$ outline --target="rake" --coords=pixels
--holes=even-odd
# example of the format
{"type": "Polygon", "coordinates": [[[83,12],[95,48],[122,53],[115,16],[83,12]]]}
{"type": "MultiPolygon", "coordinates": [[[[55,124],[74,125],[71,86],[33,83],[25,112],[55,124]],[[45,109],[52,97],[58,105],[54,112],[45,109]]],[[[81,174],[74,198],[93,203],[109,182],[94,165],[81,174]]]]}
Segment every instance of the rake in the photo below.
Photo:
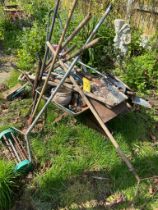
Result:
{"type": "Polygon", "coordinates": [[[26,146],[25,146],[23,141],[21,140],[22,138],[23,133],[17,129],[12,127],[13,128],[9,128],[0,133],[0,140],[3,146],[3,152],[5,156],[8,160],[12,161],[16,164],[15,169],[16,172],[29,171],[31,168],[31,162],[28,158],[28,155],[26,151],[26,146]]]}

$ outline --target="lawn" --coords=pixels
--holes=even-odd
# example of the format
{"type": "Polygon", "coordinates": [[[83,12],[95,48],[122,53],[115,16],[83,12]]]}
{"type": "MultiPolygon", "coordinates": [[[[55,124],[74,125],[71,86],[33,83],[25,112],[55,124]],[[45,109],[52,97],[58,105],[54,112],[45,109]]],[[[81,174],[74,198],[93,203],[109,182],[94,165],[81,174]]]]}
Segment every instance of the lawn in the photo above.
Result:
{"type": "Polygon", "coordinates": [[[151,139],[149,135],[156,135],[154,128],[156,124],[156,120],[152,111],[147,111],[143,110],[126,114],[119,117],[111,121],[108,126],[117,140],[123,150],[134,165],[142,180],[139,186],[137,195],[135,196],[137,188],[137,184],[132,174],[128,171],[127,166],[123,163],[108,139],[96,131],[88,127],[84,124],[86,116],[82,116],[77,119],[67,117],[57,124],[53,124],[53,119],[58,115],[58,111],[52,106],[49,107],[47,122],[42,133],[34,133],[31,138],[33,154],[36,164],[36,168],[34,173],[34,177],[29,186],[30,192],[34,199],[43,202],[48,202],[53,209],[60,209],[64,208],[71,209],[94,209],[94,205],[98,210],[109,206],[114,208],[122,209],[133,206],[136,209],[154,209],[158,208],[157,195],[157,178],[152,176],[158,175],[157,154],[157,147],[151,139]],[[115,204],[121,199],[120,205],[115,204]]]}
{"type": "MultiPolygon", "coordinates": [[[[64,118],[59,123],[53,123],[54,119],[62,113],[54,105],[50,105],[47,111],[47,118],[44,129],[39,133],[39,125],[30,137],[32,151],[34,162],[34,170],[32,179],[24,186],[24,195],[26,191],[33,200],[34,204],[40,209],[82,209],[103,209],[107,208],[122,209],[154,209],[158,208],[157,195],[157,190],[158,176],[157,151],[157,146],[156,142],[157,136],[156,128],[158,119],[154,110],[147,110],[141,109],[119,116],[108,123],[108,127],[111,131],[122,149],[131,161],[135,167],[142,180],[138,188],[137,195],[137,182],[125,164],[124,164],[107,138],[97,131],[87,126],[87,122],[90,115],[89,113],[75,118],[69,116],[64,118]]],[[[18,100],[7,102],[8,110],[1,114],[2,120],[0,126],[0,130],[13,125],[19,128],[24,126],[30,110],[31,100],[29,99],[18,100]]],[[[4,104],[3,99],[0,104],[4,104]]]]}
{"type": "MultiPolygon", "coordinates": [[[[127,167],[117,154],[114,148],[108,139],[96,130],[89,127],[89,122],[92,118],[90,113],[85,114],[75,118],[68,116],[64,118],[58,123],[53,123],[54,119],[60,115],[62,112],[52,105],[50,105],[47,111],[47,118],[44,129],[39,133],[39,125],[30,136],[32,152],[34,161],[34,169],[32,179],[24,185],[24,193],[30,196],[34,205],[40,210],[49,209],[103,209],[107,208],[122,209],[154,209],[158,208],[157,193],[158,172],[157,155],[158,151],[156,142],[158,136],[157,129],[158,118],[154,109],[150,110],[141,109],[119,116],[108,123],[108,127],[111,131],[122,149],[131,161],[135,167],[142,180],[139,186],[137,194],[137,182],[127,167]]],[[[10,126],[15,126],[22,129],[26,124],[26,119],[30,111],[31,99],[29,99],[17,100],[6,103],[5,116],[2,112],[0,127],[1,131],[10,126]]],[[[15,80],[16,73],[13,73],[13,80],[15,80]]],[[[1,99],[1,105],[5,102],[1,99]]],[[[12,76],[9,81],[12,83],[12,76]]]]}

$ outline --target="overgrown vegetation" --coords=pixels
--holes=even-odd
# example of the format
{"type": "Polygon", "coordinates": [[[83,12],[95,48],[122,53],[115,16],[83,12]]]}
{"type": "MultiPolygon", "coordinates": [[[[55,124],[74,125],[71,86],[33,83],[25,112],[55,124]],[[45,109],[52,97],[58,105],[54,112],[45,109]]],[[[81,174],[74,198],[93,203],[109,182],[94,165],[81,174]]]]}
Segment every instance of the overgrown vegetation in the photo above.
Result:
{"type": "MultiPolygon", "coordinates": [[[[147,92],[145,91],[156,87],[157,83],[157,78],[158,76],[156,70],[157,66],[156,55],[155,53],[156,49],[149,52],[141,47],[141,32],[134,28],[132,28],[132,42],[130,47],[128,56],[122,70],[122,66],[118,68],[117,64],[116,66],[117,55],[113,47],[114,30],[113,21],[113,14],[116,13],[114,9],[113,13],[106,21],[100,29],[97,36],[100,37],[100,41],[95,48],[86,51],[82,57],[85,62],[95,67],[102,71],[113,71],[117,65],[116,71],[119,76],[123,78],[126,83],[132,88],[141,92],[147,92]]],[[[19,26],[20,25],[9,21],[10,20],[3,15],[2,14],[0,28],[4,38],[5,48],[8,52],[14,49],[18,59],[17,62],[18,67],[23,70],[31,70],[34,64],[37,60],[37,53],[42,58],[44,51],[45,47],[46,31],[48,20],[48,13],[53,7],[53,3],[50,1],[44,1],[39,0],[32,3],[32,4],[27,1],[18,1],[24,10],[27,15],[26,22],[23,27],[19,26]]],[[[79,36],[78,35],[70,45],[76,44],[80,45],[84,43],[88,35],[93,28],[99,17],[99,16],[93,18],[89,25],[83,29],[79,36]]],[[[83,19],[83,14],[78,11],[74,14],[71,26],[68,31],[67,36],[77,26],[81,19],[83,19]]],[[[60,27],[58,23],[54,31],[54,34],[52,42],[57,44],[62,30],[60,27]]],[[[61,13],[61,18],[64,24],[67,15],[64,9],[61,13]]],[[[157,39],[155,35],[155,44],[157,39]]]]}
{"type": "Polygon", "coordinates": [[[132,56],[131,58],[127,58],[127,60],[124,64],[123,69],[119,69],[121,68],[119,67],[115,69],[115,73],[121,77],[127,84],[135,90],[140,92],[141,93],[147,93],[149,94],[151,90],[153,90],[158,91],[156,90],[158,79],[158,74],[157,70],[158,66],[157,59],[157,54],[154,52],[150,50],[149,51],[137,56],[132,56]]]}
{"type": "Polygon", "coordinates": [[[13,169],[13,165],[9,163],[5,162],[7,161],[0,160],[0,209],[3,210],[8,210],[10,207],[12,200],[13,193],[13,189],[15,186],[15,180],[16,176],[13,169]]]}

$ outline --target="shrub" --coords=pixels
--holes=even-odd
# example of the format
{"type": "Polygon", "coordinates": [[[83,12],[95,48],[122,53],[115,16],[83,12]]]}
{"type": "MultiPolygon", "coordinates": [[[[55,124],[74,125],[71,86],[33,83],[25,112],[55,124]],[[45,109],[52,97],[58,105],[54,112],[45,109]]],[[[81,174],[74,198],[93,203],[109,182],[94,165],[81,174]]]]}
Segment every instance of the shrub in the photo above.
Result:
{"type": "Polygon", "coordinates": [[[130,57],[141,55],[147,51],[141,46],[141,39],[142,31],[137,28],[136,28],[132,26],[131,27],[131,44],[129,46],[129,53],[130,57]]]}
{"type": "MultiPolygon", "coordinates": [[[[103,71],[114,68],[115,52],[114,53],[113,43],[114,35],[115,37],[114,31],[114,27],[110,19],[106,20],[108,21],[105,21],[98,31],[96,35],[96,37],[100,38],[100,39],[97,45],[93,48],[89,49],[89,64],[96,67],[100,70],[103,71]]],[[[93,21],[89,31],[92,31],[93,27],[96,25],[100,18],[101,17],[95,17],[93,21]]]]}
{"type": "Polygon", "coordinates": [[[127,61],[126,65],[125,66],[125,71],[123,75],[124,80],[132,87],[136,89],[135,90],[143,91],[144,92],[148,89],[154,88],[157,86],[158,82],[158,73],[157,68],[158,70],[158,64],[155,53],[149,52],[136,57],[131,58],[131,60],[127,61]]]}
{"type": "Polygon", "coordinates": [[[2,160],[0,160],[0,210],[8,210],[11,204],[12,200],[12,195],[13,191],[12,190],[15,184],[14,181],[15,177],[15,173],[14,173],[12,165],[2,160]]]}
{"type": "Polygon", "coordinates": [[[36,22],[35,22],[32,27],[31,29],[27,29],[22,33],[24,34],[20,37],[20,48],[17,53],[18,53],[18,62],[17,64],[19,68],[29,70],[31,69],[36,59],[37,52],[41,54],[43,50],[45,38],[45,28],[40,25],[36,22]]]}
{"type": "Polygon", "coordinates": [[[26,13],[34,18],[34,20],[39,21],[37,22],[42,23],[44,21],[45,17],[48,13],[50,10],[54,8],[54,2],[56,1],[48,0],[45,1],[41,0],[30,1],[28,0],[19,0],[18,2],[22,8],[23,8],[26,13]]]}

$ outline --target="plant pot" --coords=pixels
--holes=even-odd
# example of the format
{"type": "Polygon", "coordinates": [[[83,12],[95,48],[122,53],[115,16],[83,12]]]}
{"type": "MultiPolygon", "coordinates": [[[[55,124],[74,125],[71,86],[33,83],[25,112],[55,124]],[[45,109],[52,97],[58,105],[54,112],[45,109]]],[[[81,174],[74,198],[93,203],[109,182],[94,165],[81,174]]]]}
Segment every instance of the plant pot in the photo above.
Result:
{"type": "Polygon", "coordinates": [[[66,106],[69,104],[72,98],[72,91],[66,88],[60,88],[62,89],[58,89],[60,90],[58,91],[53,99],[53,101],[61,105],[66,106]]]}

